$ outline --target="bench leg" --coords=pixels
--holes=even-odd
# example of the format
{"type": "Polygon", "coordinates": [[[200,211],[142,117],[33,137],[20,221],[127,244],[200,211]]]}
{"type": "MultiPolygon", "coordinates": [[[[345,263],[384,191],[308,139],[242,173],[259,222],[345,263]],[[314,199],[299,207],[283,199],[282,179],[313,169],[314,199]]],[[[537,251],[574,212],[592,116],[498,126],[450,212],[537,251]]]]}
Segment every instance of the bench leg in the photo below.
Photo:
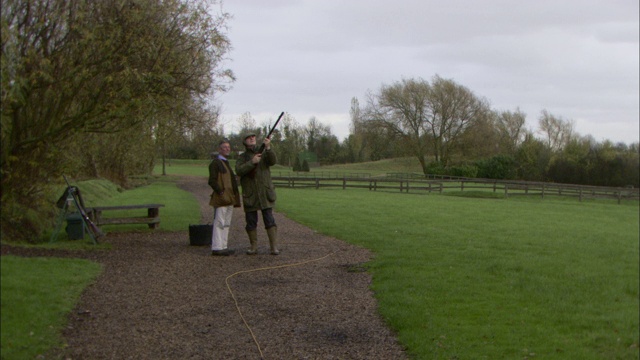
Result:
{"type": "MultiPolygon", "coordinates": [[[[159,208],[149,208],[148,211],[148,217],[151,218],[155,218],[159,217],[159,208]]],[[[159,227],[159,223],[157,222],[153,223],[149,223],[148,226],[151,229],[156,229],[159,227]]]]}
{"type": "Polygon", "coordinates": [[[100,225],[102,216],[102,212],[100,211],[93,210],[91,213],[91,217],[90,217],[92,221],[93,222],[98,226],[100,225]]]}

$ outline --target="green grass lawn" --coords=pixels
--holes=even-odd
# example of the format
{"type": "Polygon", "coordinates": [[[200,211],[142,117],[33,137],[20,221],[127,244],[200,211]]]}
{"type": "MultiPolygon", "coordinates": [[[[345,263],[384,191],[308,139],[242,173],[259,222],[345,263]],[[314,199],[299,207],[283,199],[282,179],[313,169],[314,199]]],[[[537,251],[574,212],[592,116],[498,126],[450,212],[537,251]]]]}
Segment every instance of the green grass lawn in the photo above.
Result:
{"type": "MultiPolygon", "coordinates": [[[[166,175],[179,175],[202,176],[208,176],[208,168],[209,160],[177,160],[173,159],[166,162],[165,165],[165,171],[166,175]]],[[[163,175],[161,163],[157,163],[154,168],[153,173],[156,175],[163,175]]],[[[235,163],[231,166],[235,166],[235,163]]]]}
{"type": "Polygon", "coordinates": [[[421,359],[489,359],[522,358],[567,359],[637,358],[639,337],[638,288],[639,275],[638,206],[531,199],[483,199],[430,195],[408,195],[352,190],[303,190],[279,189],[277,209],[292,218],[321,232],[373,250],[376,258],[367,266],[373,277],[373,287],[383,315],[413,357],[421,359]]]}
{"type": "Polygon", "coordinates": [[[66,323],[67,315],[73,308],[82,291],[101,271],[101,265],[80,259],[35,258],[22,258],[11,256],[2,256],[1,262],[1,329],[0,359],[33,359],[53,347],[62,346],[61,331],[66,323]]]}

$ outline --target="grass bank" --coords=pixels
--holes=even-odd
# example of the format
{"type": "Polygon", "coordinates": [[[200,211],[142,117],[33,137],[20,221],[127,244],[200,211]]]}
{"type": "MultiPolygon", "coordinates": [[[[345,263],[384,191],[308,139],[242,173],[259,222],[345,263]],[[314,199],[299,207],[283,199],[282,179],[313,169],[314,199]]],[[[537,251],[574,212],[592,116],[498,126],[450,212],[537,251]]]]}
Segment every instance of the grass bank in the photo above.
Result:
{"type": "MultiPolygon", "coordinates": [[[[179,231],[188,229],[188,224],[194,224],[200,222],[199,206],[193,194],[179,189],[176,184],[177,176],[155,176],[146,180],[150,184],[125,191],[109,181],[101,179],[77,182],[72,184],[79,187],[86,207],[159,203],[164,204],[165,207],[160,208],[160,216],[161,220],[160,231],[179,231]]],[[[105,225],[101,227],[105,232],[140,231],[158,231],[148,229],[147,224],[127,224],[123,225],[105,225]]],[[[111,217],[146,216],[146,209],[111,211],[103,213],[105,217],[111,217]]],[[[64,229],[61,238],[65,238],[64,229]]]]}
{"type": "Polygon", "coordinates": [[[2,294],[1,338],[0,355],[1,359],[34,359],[51,348],[63,345],[60,333],[66,323],[67,315],[73,308],[84,288],[93,281],[101,271],[101,265],[86,260],[76,259],[36,258],[22,258],[11,256],[2,256],[0,285],[2,294]]]}

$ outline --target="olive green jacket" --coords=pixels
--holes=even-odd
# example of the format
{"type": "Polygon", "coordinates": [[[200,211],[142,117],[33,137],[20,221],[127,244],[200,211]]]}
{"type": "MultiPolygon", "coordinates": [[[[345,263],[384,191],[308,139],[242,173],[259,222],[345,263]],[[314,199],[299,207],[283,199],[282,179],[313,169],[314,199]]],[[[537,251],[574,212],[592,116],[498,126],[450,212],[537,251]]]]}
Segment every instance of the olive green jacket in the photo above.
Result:
{"type": "Polygon", "coordinates": [[[240,178],[244,211],[249,212],[266,209],[275,207],[276,195],[275,188],[272,182],[270,171],[270,167],[276,164],[277,160],[276,154],[271,150],[265,151],[260,162],[255,166],[251,161],[255,153],[253,148],[246,148],[245,152],[241,154],[236,162],[236,173],[240,178]]]}
{"type": "Polygon", "coordinates": [[[208,183],[213,190],[210,201],[210,205],[216,208],[231,205],[240,206],[240,204],[235,204],[236,200],[236,197],[239,193],[236,177],[231,168],[227,160],[223,160],[219,158],[214,158],[209,165],[209,176],[208,183]]]}

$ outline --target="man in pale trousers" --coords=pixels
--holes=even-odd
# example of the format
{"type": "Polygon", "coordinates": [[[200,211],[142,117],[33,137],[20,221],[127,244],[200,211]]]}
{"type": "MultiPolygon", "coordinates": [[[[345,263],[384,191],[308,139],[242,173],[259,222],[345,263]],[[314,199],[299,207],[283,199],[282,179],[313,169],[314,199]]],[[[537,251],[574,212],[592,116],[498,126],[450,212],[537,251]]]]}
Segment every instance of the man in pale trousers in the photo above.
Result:
{"type": "Polygon", "coordinates": [[[239,192],[236,177],[229,164],[228,159],[231,152],[231,147],[229,141],[225,139],[219,143],[218,149],[219,153],[212,160],[209,166],[209,178],[208,183],[213,190],[210,201],[210,205],[214,207],[214,215],[211,250],[213,256],[228,256],[233,254],[234,250],[228,248],[228,236],[232,218],[234,206],[240,206],[239,199],[239,192]]]}

